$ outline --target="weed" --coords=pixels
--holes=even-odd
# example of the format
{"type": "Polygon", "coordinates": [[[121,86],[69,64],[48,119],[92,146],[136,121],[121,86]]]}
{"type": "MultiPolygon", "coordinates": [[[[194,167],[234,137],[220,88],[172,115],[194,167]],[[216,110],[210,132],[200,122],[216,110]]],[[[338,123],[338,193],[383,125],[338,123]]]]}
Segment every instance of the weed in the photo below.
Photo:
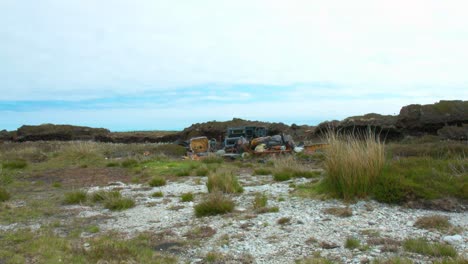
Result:
{"type": "Polygon", "coordinates": [[[326,173],[324,183],[328,190],[336,196],[347,200],[365,197],[369,195],[376,180],[382,172],[384,166],[385,160],[384,144],[380,142],[377,136],[369,130],[367,134],[363,135],[349,134],[351,135],[339,135],[332,132],[327,133],[326,140],[329,145],[325,152],[326,157],[324,163],[326,173]]]}
{"type": "Polygon", "coordinates": [[[416,253],[429,256],[440,257],[456,257],[457,253],[456,249],[449,245],[438,243],[430,243],[423,238],[418,238],[416,239],[408,239],[404,241],[403,246],[405,250],[416,253]]]}
{"type": "Polygon", "coordinates": [[[269,169],[263,168],[257,168],[256,170],[255,168],[253,175],[271,175],[272,173],[273,172],[269,169]]]}
{"type": "Polygon", "coordinates": [[[434,229],[442,231],[447,230],[452,227],[451,222],[450,224],[449,219],[447,216],[437,215],[432,215],[430,216],[425,216],[418,218],[414,225],[415,226],[419,228],[427,229],[429,230],[434,229]]]}
{"type": "Polygon", "coordinates": [[[226,193],[241,193],[243,192],[243,188],[238,181],[237,177],[232,173],[234,172],[227,170],[226,170],[214,173],[210,173],[208,177],[207,186],[209,192],[220,191],[226,193]]]}
{"type": "Polygon", "coordinates": [[[255,211],[259,214],[270,213],[274,213],[279,212],[279,207],[275,206],[273,207],[265,207],[259,208],[255,211]]]}
{"type": "Polygon", "coordinates": [[[154,177],[150,180],[148,184],[152,187],[157,187],[166,185],[166,180],[164,178],[157,176],[154,177]]]}
{"type": "Polygon", "coordinates": [[[26,168],[28,164],[27,161],[20,159],[17,160],[7,161],[2,164],[2,167],[5,169],[22,169],[26,168]]]}
{"type": "Polygon", "coordinates": [[[290,223],[291,219],[290,217],[281,217],[283,218],[279,218],[277,221],[277,224],[281,225],[285,225],[290,223]]]}
{"type": "Polygon", "coordinates": [[[197,217],[209,216],[228,213],[233,211],[235,205],[233,201],[227,196],[225,196],[220,192],[209,193],[205,200],[201,202],[194,207],[195,213],[197,217]]]}
{"type": "Polygon", "coordinates": [[[157,191],[157,192],[152,193],[151,197],[156,198],[163,197],[164,195],[161,191],[157,191]]]}
{"type": "Polygon", "coordinates": [[[334,262],[323,257],[318,256],[316,257],[310,257],[300,260],[296,260],[295,263],[298,264],[333,264],[334,262]]]}
{"type": "Polygon", "coordinates": [[[180,198],[181,200],[181,202],[190,202],[194,200],[194,196],[193,193],[189,192],[187,193],[183,193],[180,198]]]}
{"type": "Polygon", "coordinates": [[[285,198],[281,196],[281,197],[278,198],[278,202],[282,202],[285,201],[285,198]]]}
{"type": "Polygon", "coordinates": [[[352,209],[348,207],[330,207],[332,208],[328,208],[324,209],[324,212],[335,216],[344,218],[345,217],[349,217],[353,215],[352,209]]]}
{"type": "Polygon", "coordinates": [[[52,187],[57,188],[63,187],[62,186],[61,182],[53,182],[52,185],[52,187]]]}
{"type": "Polygon", "coordinates": [[[350,237],[348,237],[345,242],[345,248],[350,249],[355,249],[360,247],[361,245],[360,240],[356,238],[350,237]]]}
{"type": "Polygon", "coordinates": [[[67,204],[77,204],[84,203],[87,199],[87,194],[85,191],[81,191],[74,191],[66,193],[65,192],[64,203],[67,204]]]}
{"type": "Polygon", "coordinates": [[[0,187],[0,202],[3,202],[9,200],[11,196],[6,190],[0,187]]]}

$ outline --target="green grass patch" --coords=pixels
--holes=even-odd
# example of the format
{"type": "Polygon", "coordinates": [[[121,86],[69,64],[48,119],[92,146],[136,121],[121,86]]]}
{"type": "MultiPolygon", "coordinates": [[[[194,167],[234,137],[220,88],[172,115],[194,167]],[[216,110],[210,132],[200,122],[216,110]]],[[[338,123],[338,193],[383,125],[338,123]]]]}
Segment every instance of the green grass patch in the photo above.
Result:
{"type": "Polygon", "coordinates": [[[403,246],[405,250],[416,253],[429,256],[440,257],[456,257],[457,253],[456,249],[450,245],[439,243],[431,243],[423,238],[418,238],[416,239],[408,239],[404,241],[403,246]]]}
{"type": "Polygon", "coordinates": [[[127,159],[121,162],[121,166],[125,168],[133,168],[138,166],[139,162],[137,160],[133,159],[127,159]]]}
{"type": "Polygon", "coordinates": [[[210,170],[206,167],[201,167],[195,170],[195,175],[198,176],[207,176],[209,174],[210,170]]]}
{"type": "Polygon", "coordinates": [[[224,162],[224,159],[222,157],[214,155],[210,155],[206,157],[205,157],[202,159],[201,160],[202,163],[207,164],[220,164],[224,162]]]}
{"type": "Polygon", "coordinates": [[[194,196],[193,193],[189,192],[187,193],[183,193],[180,198],[181,202],[190,202],[194,200],[194,196]]]}
{"type": "Polygon", "coordinates": [[[11,197],[10,193],[6,191],[6,189],[0,187],[0,202],[3,202],[9,200],[11,197]]]}
{"type": "Polygon", "coordinates": [[[424,199],[428,200],[446,197],[454,197],[464,199],[468,199],[468,171],[463,171],[460,173],[455,173],[457,167],[460,167],[466,164],[466,159],[436,159],[429,157],[408,157],[390,161],[383,171],[383,174],[379,178],[374,189],[374,196],[376,200],[389,203],[401,203],[406,201],[411,198],[424,199]]]}
{"type": "Polygon", "coordinates": [[[158,187],[166,185],[166,180],[164,178],[157,176],[154,177],[148,182],[149,186],[154,187],[158,187]]]}
{"type": "Polygon", "coordinates": [[[253,204],[253,209],[256,210],[267,206],[268,202],[268,197],[263,193],[256,193],[254,197],[253,204]]]}
{"type": "Polygon", "coordinates": [[[152,193],[151,197],[155,198],[159,198],[164,196],[164,195],[161,191],[157,191],[157,192],[152,193]]]}
{"type": "Polygon", "coordinates": [[[76,238],[72,237],[62,237],[54,233],[53,230],[45,229],[41,229],[35,232],[28,230],[20,230],[12,232],[5,232],[0,240],[0,259],[6,263],[30,263],[32,259],[36,263],[178,263],[175,258],[162,255],[161,253],[154,250],[154,241],[158,241],[152,235],[144,233],[130,239],[121,238],[118,234],[108,234],[87,239],[76,238]],[[89,245],[87,248],[83,245],[89,245]]]}
{"type": "Polygon", "coordinates": [[[359,239],[351,237],[348,237],[345,242],[345,248],[350,249],[355,249],[360,247],[361,245],[361,243],[359,239]]]}
{"type": "Polygon", "coordinates": [[[135,206],[135,202],[134,200],[130,198],[120,197],[116,198],[114,197],[110,197],[104,201],[103,204],[105,208],[111,210],[116,211],[120,211],[125,210],[131,208],[135,206]]]}
{"type": "Polygon", "coordinates": [[[69,205],[74,204],[80,204],[86,202],[87,198],[87,194],[85,191],[79,190],[80,191],[75,191],[69,192],[64,194],[64,203],[69,205]]]}
{"type": "Polygon", "coordinates": [[[217,215],[232,212],[235,206],[234,202],[229,197],[224,195],[220,192],[215,192],[207,195],[205,199],[194,207],[195,215],[198,217],[217,215]]]}
{"type": "Polygon", "coordinates": [[[269,169],[265,168],[256,168],[254,171],[253,175],[271,175],[272,173],[273,172],[269,169]]]}
{"type": "Polygon", "coordinates": [[[240,184],[237,178],[232,171],[228,170],[220,170],[220,171],[209,173],[208,180],[206,184],[209,192],[215,192],[220,191],[224,193],[243,193],[243,188],[240,184]]]}
{"type": "Polygon", "coordinates": [[[290,180],[293,176],[293,172],[288,170],[284,170],[277,172],[273,173],[273,177],[275,181],[286,181],[290,180]]]}
{"type": "Polygon", "coordinates": [[[19,160],[6,161],[2,163],[2,168],[7,169],[23,169],[27,167],[28,165],[27,161],[26,160],[18,159],[19,160]]]}

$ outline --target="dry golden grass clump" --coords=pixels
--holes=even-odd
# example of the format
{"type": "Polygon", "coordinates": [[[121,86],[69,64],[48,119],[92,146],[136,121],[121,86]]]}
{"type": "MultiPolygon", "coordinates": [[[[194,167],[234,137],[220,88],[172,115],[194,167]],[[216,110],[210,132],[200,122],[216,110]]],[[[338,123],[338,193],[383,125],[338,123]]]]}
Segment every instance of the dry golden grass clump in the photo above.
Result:
{"type": "Polygon", "coordinates": [[[331,132],[327,133],[326,140],[330,147],[326,148],[324,165],[326,173],[325,184],[329,190],[337,196],[346,200],[365,197],[371,193],[372,187],[378,176],[382,173],[385,163],[385,158],[384,145],[375,134],[369,130],[366,134],[361,135],[357,134],[342,135],[331,132]]]}
{"type": "Polygon", "coordinates": [[[339,217],[349,217],[353,215],[352,209],[348,207],[330,207],[332,208],[328,208],[324,209],[324,213],[332,215],[339,217]]]}

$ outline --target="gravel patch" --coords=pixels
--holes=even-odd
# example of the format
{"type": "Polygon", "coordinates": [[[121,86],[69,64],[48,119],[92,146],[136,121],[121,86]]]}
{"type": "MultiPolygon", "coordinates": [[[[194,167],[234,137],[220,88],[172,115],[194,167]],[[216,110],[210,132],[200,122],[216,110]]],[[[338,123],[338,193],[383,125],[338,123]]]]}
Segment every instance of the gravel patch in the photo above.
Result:
{"type": "Polygon", "coordinates": [[[448,216],[452,224],[463,229],[452,243],[461,256],[468,257],[468,214],[412,209],[378,203],[374,201],[362,201],[349,205],[337,200],[322,201],[291,196],[290,183],[299,184],[308,182],[308,179],[295,179],[285,182],[274,182],[270,176],[259,176],[241,175],[240,181],[244,186],[244,194],[231,196],[236,203],[236,212],[227,215],[199,218],[194,217],[194,205],[203,199],[203,194],[208,192],[205,185],[207,177],[184,177],[181,181],[169,182],[165,186],[150,188],[140,185],[115,184],[105,187],[94,187],[89,189],[90,192],[107,189],[119,188],[123,196],[134,197],[136,201],[136,207],[120,212],[114,212],[98,207],[86,207],[79,213],[79,217],[92,217],[98,215],[111,216],[99,224],[102,231],[117,231],[132,236],[145,231],[158,233],[170,231],[173,240],[182,241],[186,239],[184,235],[198,227],[207,226],[217,231],[213,236],[203,238],[200,243],[194,243],[177,254],[181,262],[198,263],[209,252],[217,252],[235,257],[248,256],[256,263],[292,263],[296,260],[311,256],[316,252],[336,262],[347,263],[359,263],[397,255],[411,258],[419,263],[431,263],[431,258],[405,252],[399,246],[396,252],[388,252],[384,245],[365,245],[368,239],[377,237],[400,241],[409,238],[423,237],[434,242],[442,242],[447,239],[448,234],[416,228],[414,224],[419,217],[436,214],[448,216]],[[279,212],[274,213],[256,214],[252,208],[254,193],[265,193],[268,197],[268,206],[279,206],[279,212]],[[340,217],[324,213],[326,208],[348,206],[352,211],[352,217],[340,217]],[[359,239],[363,247],[359,249],[346,249],[343,244],[349,236],[359,239]],[[180,202],[180,195],[191,191],[195,196],[194,202],[180,202]],[[287,217],[291,220],[282,226],[276,222],[283,217],[287,217]],[[153,198],[150,194],[160,190],[165,197],[153,198]],[[284,201],[279,201],[278,197],[285,197],[284,201]]]}

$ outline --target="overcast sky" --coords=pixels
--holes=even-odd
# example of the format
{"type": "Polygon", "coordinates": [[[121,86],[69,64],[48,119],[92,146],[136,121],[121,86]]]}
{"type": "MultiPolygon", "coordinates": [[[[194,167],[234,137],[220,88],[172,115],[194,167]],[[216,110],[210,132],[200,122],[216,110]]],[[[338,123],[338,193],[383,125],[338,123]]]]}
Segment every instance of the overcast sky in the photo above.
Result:
{"type": "Polygon", "coordinates": [[[397,114],[402,106],[413,103],[424,104],[446,99],[468,100],[468,0],[395,0],[391,1],[369,0],[302,0],[171,1],[153,0],[0,0],[0,129],[12,130],[24,124],[58,123],[104,127],[115,130],[181,129],[193,123],[215,120],[228,120],[236,117],[248,119],[313,125],[323,121],[373,112],[384,114],[397,114]]]}

